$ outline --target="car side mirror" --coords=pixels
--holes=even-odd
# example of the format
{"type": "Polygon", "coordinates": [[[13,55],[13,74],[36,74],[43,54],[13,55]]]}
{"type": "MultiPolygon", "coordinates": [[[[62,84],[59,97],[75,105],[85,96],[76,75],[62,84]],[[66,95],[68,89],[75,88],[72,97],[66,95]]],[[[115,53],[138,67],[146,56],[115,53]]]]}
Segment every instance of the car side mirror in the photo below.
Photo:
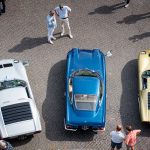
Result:
{"type": "Polygon", "coordinates": [[[23,65],[25,66],[29,66],[29,62],[27,61],[22,61],[23,65]]]}
{"type": "Polygon", "coordinates": [[[66,92],[64,92],[64,97],[66,97],[66,92]]]}
{"type": "Polygon", "coordinates": [[[105,56],[110,57],[112,56],[112,50],[108,51],[107,52],[105,55],[105,56]]]}

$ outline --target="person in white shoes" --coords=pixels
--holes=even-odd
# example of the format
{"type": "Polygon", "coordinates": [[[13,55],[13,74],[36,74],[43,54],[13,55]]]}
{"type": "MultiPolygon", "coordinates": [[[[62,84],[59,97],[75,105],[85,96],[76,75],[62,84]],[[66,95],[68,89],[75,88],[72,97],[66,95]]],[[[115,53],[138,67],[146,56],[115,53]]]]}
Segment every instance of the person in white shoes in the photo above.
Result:
{"type": "Polygon", "coordinates": [[[123,7],[127,8],[129,5],[130,0],[124,0],[125,2],[125,6],[123,7]]]}
{"type": "Polygon", "coordinates": [[[48,41],[50,44],[54,44],[52,40],[56,40],[56,39],[53,35],[54,31],[57,26],[55,15],[55,11],[50,11],[48,16],[47,17],[47,21],[48,35],[48,41]]]}
{"type": "Polygon", "coordinates": [[[71,11],[71,8],[67,6],[65,6],[61,4],[59,6],[55,8],[55,11],[61,22],[62,29],[61,36],[63,36],[65,32],[64,27],[64,25],[67,25],[69,32],[69,36],[72,40],[73,36],[72,35],[70,26],[69,21],[69,15],[71,11]]]}
{"type": "Polygon", "coordinates": [[[116,130],[115,131],[111,131],[110,133],[111,139],[111,150],[114,150],[116,146],[117,150],[120,150],[122,147],[123,140],[125,139],[125,136],[121,131],[122,128],[121,125],[117,125],[116,130]]]}

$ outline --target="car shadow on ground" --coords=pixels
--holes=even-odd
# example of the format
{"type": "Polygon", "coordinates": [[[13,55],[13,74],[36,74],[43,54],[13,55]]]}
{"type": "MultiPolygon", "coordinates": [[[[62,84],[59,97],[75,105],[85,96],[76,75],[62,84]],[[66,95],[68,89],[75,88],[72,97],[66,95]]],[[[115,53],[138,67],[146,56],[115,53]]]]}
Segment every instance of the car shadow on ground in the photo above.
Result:
{"type": "Polygon", "coordinates": [[[138,34],[140,35],[135,35],[131,37],[129,37],[129,40],[133,42],[138,42],[139,40],[143,40],[145,38],[149,38],[150,36],[150,32],[145,32],[147,33],[138,34]]]}
{"type": "Polygon", "coordinates": [[[124,7],[124,3],[119,3],[111,6],[107,6],[105,5],[97,8],[92,12],[88,13],[89,15],[100,14],[108,14],[115,13],[113,12],[124,7]]]}
{"type": "Polygon", "coordinates": [[[8,50],[8,52],[19,52],[17,53],[22,52],[25,50],[28,50],[44,44],[49,43],[47,41],[47,37],[46,36],[44,37],[35,38],[27,37],[23,38],[19,44],[8,50]]]}
{"type": "Polygon", "coordinates": [[[121,23],[129,24],[133,24],[137,22],[138,21],[145,19],[150,18],[150,12],[147,12],[147,13],[136,15],[131,15],[127,16],[124,18],[122,19],[124,20],[118,21],[116,22],[119,24],[123,24],[121,23]]]}
{"type": "Polygon", "coordinates": [[[121,75],[122,87],[122,95],[120,105],[120,112],[122,124],[125,130],[126,125],[130,125],[133,126],[133,129],[142,129],[141,136],[146,137],[150,137],[150,124],[142,124],[140,120],[139,108],[138,103],[138,61],[136,58],[135,60],[129,61],[125,66],[122,71],[121,75]]]}
{"type": "Polygon", "coordinates": [[[65,86],[66,66],[66,62],[67,61],[63,60],[54,65],[51,69],[49,75],[47,83],[47,89],[46,98],[43,104],[42,109],[42,115],[45,122],[46,136],[46,138],[52,141],[89,141],[93,140],[94,133],[91,131],[75,131],[77,132],[69,131],[65,131],[64,126],[65,106],[65,98],[64,94],[65,90],[65,86]]]}
{"type": "Polygon", "coordinates": [[[12,139],[5,140],[11,143],[14,148],[19,146],[24,145],[28,143],[32,140],[33,136],[29,136],[31,137],[26,137],[28,138],[21,140],[16,139],[18,138],[12,139]]]}

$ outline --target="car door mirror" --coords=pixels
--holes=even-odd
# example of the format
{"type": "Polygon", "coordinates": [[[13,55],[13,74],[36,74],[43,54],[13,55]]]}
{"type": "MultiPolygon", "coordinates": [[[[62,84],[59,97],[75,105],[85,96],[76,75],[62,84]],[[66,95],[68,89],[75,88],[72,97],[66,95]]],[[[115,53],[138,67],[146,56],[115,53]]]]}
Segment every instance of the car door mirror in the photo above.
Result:
{"type": "Polygon", "coordinates": [[[105,56],[110,57],[112,56],[112,50],[108,51],[107,52],[105,55],[105,56]]]}
{"type": "Polygon", "coordinates": [[[29,66],[29,61],[22,61],[22,64],[25,66],[29,66]]]}
{"type": "Polygon", "coordinates": [[[64,92],[64,97],[66,97],[66,92],[64,92]]]}

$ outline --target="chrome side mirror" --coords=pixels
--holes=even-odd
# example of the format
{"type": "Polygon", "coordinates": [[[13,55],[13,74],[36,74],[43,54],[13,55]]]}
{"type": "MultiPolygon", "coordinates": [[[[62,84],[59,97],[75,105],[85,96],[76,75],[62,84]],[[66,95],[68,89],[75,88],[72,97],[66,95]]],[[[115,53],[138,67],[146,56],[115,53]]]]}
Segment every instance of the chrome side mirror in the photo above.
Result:
{"type": "Polygon", "coordinates": [[[22,61],[23,65],[25,66],[29,66],[29,61],[22,61]]]}
{"type": "Polygon", "coordinates": [[[110,57],[112,56],[112,50],[108,51],[107,52],[105,55],[105,56],[110,57]]]}
{"type": "Polygon", "coordinates": [[[64,92],[64,97],[66,97],[66,92],[64,92]]]}

